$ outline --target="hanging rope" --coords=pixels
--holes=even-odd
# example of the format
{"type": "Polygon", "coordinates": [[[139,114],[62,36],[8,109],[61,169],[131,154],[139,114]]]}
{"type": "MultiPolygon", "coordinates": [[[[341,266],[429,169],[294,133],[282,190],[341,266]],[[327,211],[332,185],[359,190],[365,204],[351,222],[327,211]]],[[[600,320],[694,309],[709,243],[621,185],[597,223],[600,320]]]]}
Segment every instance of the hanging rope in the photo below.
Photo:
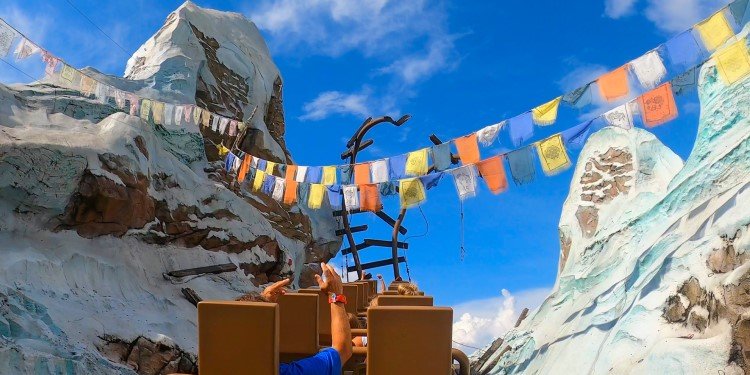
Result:
{"type": "Polygon", "coordinates": [[[463,201],[459,199],[460,213],[460,260],[463,262],[466,253],[465,249],[464,226],[464,218],[463,201]]]}
{"type": "Polygon", "coordinates": [[[464,344],[461,343],[454,340],[452,340],[452,342],[461,346],[462,346],[473,349],[477,350],[481,350],[481,348],[479,348],[472,346],[464,344]]]}

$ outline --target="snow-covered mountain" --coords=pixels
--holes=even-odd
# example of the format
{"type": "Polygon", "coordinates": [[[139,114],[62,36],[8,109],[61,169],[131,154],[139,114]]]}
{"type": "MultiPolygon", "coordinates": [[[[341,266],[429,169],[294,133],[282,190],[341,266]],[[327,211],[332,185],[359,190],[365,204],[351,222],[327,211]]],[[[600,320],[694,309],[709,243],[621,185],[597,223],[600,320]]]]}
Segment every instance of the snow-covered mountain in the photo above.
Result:
{"type": "Polygon", "coordinates": [[[558,278],[552,293],[536,311],[518,327],[473,356],[473,368],[480,374],[602,374],[606,373],[663,374],[743,374],[750,368],[750,277],[750,147],[750,77],[729,87],[718,78],[715,64],[709,63],[701,69],[699,87],[701,117],[695,146],[684,165],[677,156],[645,130],[604,128],[589,139],[579,159],[560,223],[561,254],[558,278]]]}
{"type": "Polygon", "coordinates": [[[106,76],[88,67],[87,74],[118,89],[135,92],[143,97],[173,103],[195,103],[214,112],[246,121],[248,129],[240,139],[193,126],[155,126],[120,111],[110,102],[105,103],[49,81],[28,85],[0,85],[0,316],[0,374],[37,373],[76,374],[158,374],[195,371],[196,309],[182,295],[181,288],[190,287],[203,298],[230,299],[290,275],[302,286],[311,283],[316,264],[331,257],[341,245],[330,209],[311,212],[302,207],[284,208],[269,197],[241,190],[226,174],[213,144],[237,144],[246,152],[279,162],[292,161],[284,142],[284,120],[282,104],[282,80],[256,27],[241,15],[202,9],[188,2],[167,17],[166,24],[130,58],[125,78],[106,76]],[[166,280],[163,272],[232,262],[238,271],[183,280],[166,280]]]}

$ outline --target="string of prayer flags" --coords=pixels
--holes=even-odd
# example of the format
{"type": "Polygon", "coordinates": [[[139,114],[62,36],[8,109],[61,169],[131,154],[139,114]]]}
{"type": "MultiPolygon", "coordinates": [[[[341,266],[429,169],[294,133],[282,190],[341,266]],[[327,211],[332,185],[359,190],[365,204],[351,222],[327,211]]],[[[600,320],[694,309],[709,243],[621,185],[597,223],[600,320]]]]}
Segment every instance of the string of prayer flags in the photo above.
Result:
{"type": "Polygon", "coordinates": [[[538,125],[543,126],[551,125],[556,121],[560,102],[561,102],[562,96],[560,96],[546,103],[536,107],[532,111],[533,122],[538,125]]]}
{"type": "Polygon", "coordinates": [[[232,137],[236,136],[237,133],[238,121],[234,120],[231,120],[230,123],[228,133],[229,136],[232,137]]]}
{"type": "Polygon", "coordinates": [[[537,143],[538,154],[545,174],[549,175],[553,175],[570,166],[571,162],[563,143],[561,136],[558,134],[537,143]]]}
{"type": "Polygon", "coordinates": [[[322,184],[325,185],[332,185],[336,184],[336,170],[337,170],[335,166],[325,166],[324,168],[323,166],[323,171],[322,184]]]}
{"type": "Polygon", "coordinates": [[[589,120],[566,130],[561,133],[562,138],[564,143],[569,146],[573,146],[579,148],[583,146],[588,135],[591,129],[591,125],[593,124],[593,120],[589,120]]]}
{"type": "Polygon", "coordinates": [[[535,179],[536,171],[534,160],[534,154],[533,145],[528,146],[511,152],[506,155],[511,175],[516,185],[523,185],[531,182],[535,179]]]}
{"type": "Polygon", "coordinates": [[[128,100],[130,104],[129,110],[129,114],[132,116],[139,116],[138,111],[140,108],[139,98],[135,95],[133,94],[129,94],[128,96],[128,100]]]}
{"type": "Polygon", "coordinates": [[[332,185],[327,187],[327,193],[328,199],[331,209],[341,209],[342,201],[342,189],[340,185],[332,185]]]}
{"type": "Polygon", "coordinates": [[[308,207],[312,209],[319,209],[322,205],[326,189],[324,185],[315,183],[310,184],[310,191],[308,201],[308,207]]]}
{"type": "Polygon", "coordinates": [[[203,110],[199,107],[195,107],[193,111],[193,123],[197,125],[202,125],[203,114],[203,110]]]}
{"type": "MultiPolygon", "coordinates": [[[[488,147],[492,145],[495,141],[497,137],[505,122],[503,122],[492,125],[487,126],[480,130],[476,132],[477,141],[484,147],[488,147]]],[[[436,158],[434,154],[432,158],[436,158]]]]}
{"type": "Polygon", "coordinates": [[[188,105],[184,106],[183,107],[184,122],[189,123],[192,118],[193,120],[193,111],[194,107],[192,106],[186,106],[188,105]]]}
{"type": "Polygon", "coordinates": [[[219,128],[219,134],[225,134],[226,131],[229,125],[230,121],[228,118],[222,118],[220,119],[219,128]]]}
{"type": "Polygon", "coordinates": [[[428,165],[428,147],[420,150],[411,152],[408,154],[406,162],[406,173],[410,175],[423,175],[427,173],[429,168],[428,165]]]}
{"type": "Polygon", "coordinates": [[[42,60],[45,65],[45,75],[49,77],[53,76],[56,68],[60,61],[59,59],[48,52],[43,50],[42,53],[42,60]]]}
{"type": "Polygon", "coordinates": [[[439,171],[443,171],[449,169],[452,164],[450,142],[433,146],[432,149],[434,168],[439,171]]]}
{"type": "Polygon", "coordinates": [[[480,153],[477,141],[477,135],[475,134],[465,136],[461,137],[455,139],[455,144],[458,151],[459,157],[463,165],[474,164],[480,160],[480,153]]]}
{"type": "Polygon", "coordinates": [[[255,175],[253,181],[252,190],[254,191],[258,191],[262,188],[263,182],[265,178],[265,172],[261,169],[255,169],[255,175]]]}
{"type": "Polygon", "coordinates": [[[183,106],[175,106],[174,109],[174,114],[173,123],[178,126],[181,124],[184,113],[185,107],[183,106]]]}
{"type": "Polygon", "coordinates": [[[285,175],[286,185],[286,189],[284,195],[283,203],[289,205],[293,204],[296,200],[297,189],[298,187],[298,183],[295,179],[295,175],[297,171],[297,165],[288,165],[285,175]]]}
{"type": "Polygon", "coordinates": [[[209,127],[210,125],[211,118],[211,114],[208,110],[202,109],[201,110],[201,123],[203,127],[209,127]]]}
{"type": "Polygon", "coordinates": [[[437,186],[439,183],[444,174],[443,172],[439,172],[437,173],[432,173],[424,176],[420,176],[419,178],[422,182],[422,183],[427,191],[428,190],[432,188],[437,186]]]}
{"type": "Polygon", "coordinates": [[[627,65],[624,65],[616,69],[599,77],[597,83],[602,97],[609,102],[614,101],[628,95],[629,91],[627,69],[627,65]]]}
{"type": "Polygon", "coordinates": [[[652,90],[645,93],[638,98],[641,110],[641,114],[644,124],[650,128],[658,126],[675,118],[678,114],[677,107],[674,98],[671,84],[668,82],[652,90]]]}
{"type": "Polygon", "coordinates": [[[257,158],[258,157],[254,158],[254,168],[261,170],[265,172],[268,163],[265,159],[257,158]]]}
{"type": "Polygon", "coordinates": [[[642,87],[649,89],[656,87],[664,78],[667,74],[666,68],[659,54],[656,50],[653,50],[630,62],[630,66],[635,75],[638,79],[642,87]]]}
{"type": "Polygon", "coordinates": [[[174,123],[174,116],[175,106],[172,104],[165,103],[164,108],[164,119],[165,125],[173,125],[174,123]]]}
{"type": "Polygon", "coordinates": [[[734,35],[734,33],[722,9],[707,19],[695,25],[700,35],[704,45],[708,51],[713,51],[723,44],[734,35]]]}
{"type": "Polygon", "coordinates": [[[14,52],[15,57],[17,61],[23,60],[35,54],[40,53],[41,49],[26,38],[23,38],[19,44],[14,52]]]}
{"type": "Polygon", "coordinates": [[[308,168],[307,166],[297,166],[297,171],[295,179],[296,182],[300,183],[305,182],[308,168]]]}
{"type": "Polygon", "coordinates": [[[342,187],[344,198],[344,202],[345,208],[349,211],[351,211],[359,208],[359,204],[358,187],[355,185],[345,185],[342,187]]]}
{"type": "Polygon", "coordinates": [[[480,175],[481,175],[490,191],[494,194],[498,194],[507,190],[508,186],[507,178],[504,170],[502,156],[498,155],[484,160],[477,163],[477,167],[480,175]]]}
{"type": "Polygon", "coordinates": [[[235,155],[231,152],[226,153],[224,168],[228,174],[231,170],[234,164],[235,159],[237,159],[236,155],[235,155]]]}
{"type": "Polygon", "coordinates": [[[633,127],[633,117],[631,108],[629,103],[625,103],[603,114],[603,118],[608,125],[617,127],[628,130],[633,127]]]}
{"type": "Polygon", "coordinates": [[[518,146],[530,139],[533,135],[534,131],[532,115],[530,111],[517,116],[509,120],[509,132],[511,140],[514,145],[518,146]]]}
{"type": "Polygon", "coordinates": [[[359,204],[361,210],[375,212],[379,212],[382,208],[382,204],[380,198],[379,190],[377,184],[365,184],[359,186],[360,194],[360,200],[359,204]]]}
{"type": "Polygon", "coordinates": [[[475,166],[470,164],[454,169],[450,172],[454,179],[454,183],[460,200],[476,196],[476,175],[475,166]]]}
{"type": "Polygon", "coordinates": [[[380,183],[384,182],[389,181],[390,177],[388,167],[388,162],[385,160],[378,160],[370,163],[371,177],[371,181],[374,183],[380,183]]]}
{"type": "Polygon", "coordinates": [[[591,99],[590,91],[590,87],[593,82],[590,82],[583,86],[579,87],[574,90],[563,95],[561,101],[566,104],[572,107],[576,108],[580,108],[590,103],[591,99]],[[584,101],[584,95],[588,93],[589,94],[584,101]]]}
{"type": "Polygon", "coordinates": [[[407,176],[406,171],[407,154],[402,154],[388,159],[389,173],[390,180],[397,180],[403,178],[407,176]]]}
{"type": "Polygon", "coordinates": [[[5,57],[10,51],[13,42],[17,34],[15,30],[4,21],[0,19],[0,57],[5,57]]]}
{"type": "Polygon", "coordinates": [[[152,112],[155,125],[156,124],[164,125],[163,119],[164,113],[164,103],[156,101],[154,101],[152,105],[152,112]]]}
{"type": "Polygon", "coordinates": [[[746,39],[742,38],[721,51],[716,55],[717,69],[722,80],[728,84],[733,84],[747,75],[750,71],[750,57],[748,54],[748,49],[746,43],[746,39]]]}
{"type": "Polygon", "coordinates": [[[78,71],[72,67],[64,63],[60,72],[60,79],[68,83],[68,84],[72,84],[75,79],[75,78],[78,73],[78,71]]]}
{"type": "Polygon", "coordinates": [[[306,182],[311,183],[321,183],[322,179],[323,168],[321,167],[310,167],[310,165],[307,169],[307,174],[305,180],[306,182]]]}
{"type": "Polygon", "coordinates": [[[371,180],[369,163],[364,163],[360,164],[354,164],[354,176],[356,185],[362,185],[371,183],[371,180]]]}
{"type": "Polygon", "coordinates": [[[425,188],[420,178],[412,178],[410,179],[404,179],[399,181],[399,188],[401,207],[406,208],[414,206],[424,201],[426,198],[425,188]]]}
{"type": "Polygon", "coordinates": [[[274,186],[272,194],[272,198],[278,202],[283,202],[286,181],[284,179],[280,178],[274,178],[274,186]]]}

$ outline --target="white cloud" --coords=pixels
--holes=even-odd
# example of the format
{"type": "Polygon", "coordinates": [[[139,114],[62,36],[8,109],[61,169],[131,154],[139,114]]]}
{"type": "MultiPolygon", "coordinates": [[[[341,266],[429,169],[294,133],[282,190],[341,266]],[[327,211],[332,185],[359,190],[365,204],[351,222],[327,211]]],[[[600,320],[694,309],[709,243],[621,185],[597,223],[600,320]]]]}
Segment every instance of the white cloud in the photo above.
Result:
{"type": "Polygon", "coordinates": [[[727,0],[649,0],[649,4],[645,11],[646,17],[656,25],[660,30],[671,33],[683,31],[691,27],[697,22],[705,18],[717,10],[728,2],[727,0]]]}
{"type": "Polygon", "coordinates": [[[406,1],[388,0],[355,1],[347,0],[282,0],[278,1],[262,0],[247,12],[259,28],[267,34],[272,49],[279,53],[301,56],[318,55],[337,57],[347,53],[355,52],[384,66],[372,70],[377,75],[391,77],[380,89],[366,93],[344,93],[333,90],[320,93],[317,98],[305,104],[303,120],[320,120],[335,114],[347,114],[358,116],[375,114],[372,110],[392,109],[395,103],[411,96],[415,85],[428,79],[436,74],[454,69],[460,61],[454,43],[457,37],[448,31],[447,16],[441,1],[415,0],[406,1]],[[342,103],[337,102],[345,99],[349,101],[342,103]]]}
{"type": "Polygon", "coordinates": [[[610,18],[617,19],[629,15],[633,13],[635,4],[637,0],[605,0],[605,15],[610,18]]]}
{"type": "MultiPolygon", "coordinates": [[[[522,291],[514,295],[504,289],[499,297],[470,301],[454,306],[454,317],[458,317],[453,323],[453,340],[462,344],[480,348],[488,344],[498,337],[503,335],[514,326],[523,308],[528,308],[532,311],[540,305],[550,292],[549,288],[540,288],[522,291]]],[[[459,346],[463,351],[469,348],[459,346]]]]}
{"type": "Polygon", "coordinates": [[[607,73],[609,69],[603,65],[586,63],[581,63],[574,60],[570,60],[566,63],[573,69],[558,81],[558,85],[566,92],[572,91],[588,83],[593,81],[603,74],[607,73]]]}

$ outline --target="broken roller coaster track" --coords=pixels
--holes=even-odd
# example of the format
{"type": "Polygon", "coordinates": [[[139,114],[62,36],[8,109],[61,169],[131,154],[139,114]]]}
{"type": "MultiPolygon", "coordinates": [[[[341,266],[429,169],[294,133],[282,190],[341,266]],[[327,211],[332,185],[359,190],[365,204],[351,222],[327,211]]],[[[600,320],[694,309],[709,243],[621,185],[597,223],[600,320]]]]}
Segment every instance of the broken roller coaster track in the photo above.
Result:
{"type": "MultiPolygon", "coordinates": [[[[347,267],[347,272],[356,271],[360,280],[364,275],[363,270],[388,265],[389,263],[393,266],[394,279],[401,280],[399,264],[406,262],[405,257],[398,257],[398,249],[408,249],[408,243],[398,241],[399,234],[406,235],[407,229],[402,226],[406,213],[406,208],[400,208],[398,216],[394,219],[381,210],[374,214],[393,228],[390,242],[382,240],[367,239],[361,244],[355,244],[353,233],[367,231],[367,225],[352,227],[348,216],[365,211],[357,210],[347,211],[342,203],[342,209],[334,212],[334,216],[341,216],[343,229],[337,231],[337,235],[345,235],[349,246],[341,252],[345,255],[351,254],[355,263],[355,267],[347,267]],[[363,264],[358,251],[371,246],[391,247],[391,258],[363,264]]],[[[372,139],[363,140],[369,130],[380,124],[389,123],[399,127],[408,121],[412,116],[405,115],[398,120],[394,120],[388,116],[376,118],[367,118],[347,142],[347,150],[340,155],[342,160],[348,159],[352,174],[356,163],[358,153],[375,143],[372,139]]],[[[429,138],[436,146],[442,143],[438,137],[433,134],[429,138]]],[[[459,159],[456,155],[451,154],[451,164],[457,164],[459,159]]]]}

